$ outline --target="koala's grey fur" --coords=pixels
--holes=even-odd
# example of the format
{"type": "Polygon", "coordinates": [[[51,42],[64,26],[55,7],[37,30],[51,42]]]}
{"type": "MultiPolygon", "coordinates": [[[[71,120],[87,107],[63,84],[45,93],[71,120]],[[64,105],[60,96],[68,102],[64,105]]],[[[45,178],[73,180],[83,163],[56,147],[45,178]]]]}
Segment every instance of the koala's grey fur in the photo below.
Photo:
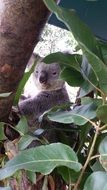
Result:
{"type": "Polygon", "coordinates": [[[23,115],[27,116],[29,124],[30,125],[32,126],[44,112],[55,106],[70,102],[67,91],[66,92],[65,82],[59,79],[60,71],[61,71],[60,67],[58,63],[46,64],[42,62],[36,65],[35,70],[33,74],[33,77],[36,85],[40,91],[38,95],[37,95],[33,98],[29,98],[19,103],[19,109],[22,115],[23,115]]]}

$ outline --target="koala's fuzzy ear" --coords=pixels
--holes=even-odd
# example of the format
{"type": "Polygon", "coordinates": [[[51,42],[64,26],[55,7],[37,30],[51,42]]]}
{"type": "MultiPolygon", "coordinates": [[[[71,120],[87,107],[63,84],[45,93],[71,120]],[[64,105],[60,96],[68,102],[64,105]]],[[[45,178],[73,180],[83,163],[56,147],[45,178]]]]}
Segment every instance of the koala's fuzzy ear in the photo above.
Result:
{"type": "Polygon", "coordinates": [[[60,64],[58,63],[52,63],[52,66],[59,71],[61,70],[60,64]]]}

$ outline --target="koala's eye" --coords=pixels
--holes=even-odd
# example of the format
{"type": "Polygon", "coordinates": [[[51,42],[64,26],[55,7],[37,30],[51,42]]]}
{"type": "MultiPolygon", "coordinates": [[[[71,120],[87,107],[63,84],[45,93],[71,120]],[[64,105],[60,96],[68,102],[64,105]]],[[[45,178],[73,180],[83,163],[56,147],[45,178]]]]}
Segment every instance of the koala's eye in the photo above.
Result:
{"type": "Polygon", "coordinates": [[[51,73],[54,75],[55,75],[58,73],[56,72],[51,73]]]}
{"type": "Polygon", "coordinates": [[[38,70],[36,70],[36,73],[38,73],[38,70]]]}

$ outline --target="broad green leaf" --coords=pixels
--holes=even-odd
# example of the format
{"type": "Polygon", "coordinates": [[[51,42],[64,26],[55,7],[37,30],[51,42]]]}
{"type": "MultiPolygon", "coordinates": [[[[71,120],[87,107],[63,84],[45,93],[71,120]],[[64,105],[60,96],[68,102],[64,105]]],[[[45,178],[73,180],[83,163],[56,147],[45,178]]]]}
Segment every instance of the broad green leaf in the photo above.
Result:
{"type": "Polygon", "coordinates": [[[0,93],[0,98],[5,98],[11,95],[12,92],[8,92],[10,93],[0,93]]]}
{"type": "Polygon", "coordinates": [[[19,142],[18,143],[19,150],[23,150],[29,146],[32,141],[37,139],[37,138],[27,134],[23,136],[22,136],[19,142]]]}
{"type": "Polygon", "coordinates": [[[99,106],[97,110],[97,116],[102,122],[107,123],[107,105],[101,105],[103,106],[99,106]]]}
{"type": "Polygon", "coordinates": [[[6,139],[6,137],[4,133],[4,123],[2,122],[0,122],[0,141],[1,141],[6,139]]]}
{"type": "Polygon", "coordinates": [[[100,172],[95,172],[89,176],[87,180],[86,181],[85,186],[84,184],[84,189],[82,190],[107,190],[107,172],[102,172],[98,171],[100,172]]]}
{"type": "Polygon", "coordinates": [[[100,144],[99,149],[100,157],[100,161],[104,169],[107,171],[107,135],[102,141],[100,144]]]}
{"type": "Polygon", "coordinates": [[[81,99],[81,104],[84,105],[92,103],[96,104],[98,107],[102,105],[103,104],[103,100],[102,99],[92,98],[88,97],[84,97],[82,98],[81,99]]]}
{"type": "Polygon", "coordinates": [[[88,94],[94,90],[94,87],[89,83],[90,82],[86,80],[86,82],[85,80],[81,86],[80,85],[80,90],[78,98],[84,97],[84,96],[88,94]]]}
{"type": "Polygon", "coordinates": [[[94,84],[92,85],[97,86],[98,83],[96,74],[95,73],[92,68],[87,59],[85,55],[83,55],[82,58],[81,72],[84,78],[90,82],[88,83],[94,84]]]}
{"type": "Polygon", "coordinates": [[[83,76],[83,77],[85,80],[81,86],[80,90],[80,94],[79,97],[85,96],[87,94],[94,90],[94,89],[98,84],[98,82],[95,74],[91,66],[88,62],[87,58],[84,56],[83,57],[81,68],[81,72],[83,76]]]}
{"type": "Polygon", "coordinates": [[[100,41],[98,38],[98,40],[100,47],[100,48],[102,55],[103,58],[101,59],[103,59],[105,64],[107,65],[107,43],[103,41],[100,41]]]}
{"type": "Polygon", "coordinates": [[[83,82],[84,80],[81,74],[80,75],[80,71],[79,73],[78,71],[73,69],[69,67],[68,69],[68,67],[66,68],[62,71],[60,76],[62,76],[60,77],[70,85],[74,87],[80,86],[83,82]]]}
{"type": "Polygon", "coordinates": [[[81,167],[81,165],[78,161],[77,157],[75,153],[69,146],[59,143],[52,143],[54,144],[47,145],[43,145],[38,147],[25,150],[21,152],[15,157],[12,160],[8,161],[3,169],[0,169],[0,180],[4,179],[12,175],[18,170],[23,169],[28,170],[34,172],[38,172],[42,173],[46,175],[52,172],[54,168],[58,167],[59,166],[65,166],[76,171],[76,172],[80,171],[81,167]]]}
{"type": "Polygon", "coordinates": [[[63,22],[73,34],[78,43],[81,48],[83,52],[86,56],[93,69],[96,74],[97,78],[99,82],[99,85],[102,91],[105,93],[107,92],[107,68],[106,66],[100,58],[102,58],[98,43],[96,39],[92,33],[89,29],[79,18],[76,14],[74,10],[70,10],[63,8],[59,7],[53,0],[47,1],[49,0],[43,0],[50,10],[56,14],[57,18],[63,22]],[[103,72],[103,76],[102,74],[103,72]]]}
{"type": "Polygon", "coordinates": [[[86,105],[94,102],[94,99],[89,97],[85,97],[81,98],[81,103],[82,105],[86,105]]]}
{"type": "Polygon", "coordinates": [[[52,121],[56,121],[56,122],[69,124],[70,123],[74,123],[78,125],[83,125],[89,121],[91,119],[95,118],[96,116],[96,105],[94,104],[87,104],[89,105],[84,105],[75,107],[73,110],[69,111],[62,111],[52,112],[48,113],[48,118],[52,121]]]}
{"type": "Polygon", "coordinates": [[[15,129],[22,135],[26,134],[28,131],[28,124],[26,119],[23,115],[20,120],[16,126],[15,129]]]}
{"type": "Polygon", "coordinates": [[[96,74],[97,79],[99,83],[99,85],[102,91],[105,93],[107,92],[107,67],[98,56],[97,56],[87,48],[86,48],[84,44],[81,44],[81,45],[83,52],[86,56],[90,65],[91,65],[93,69],[96,74]]]}
{"type": "Polygon", "coordinates": [[[56,15],[58,19],[64,23],[73,34],[78,43],[80,43],[80,42],[84,44],[85,44],[86,47],[92,51],[97,54],[99,54],[99,51],[98,44],[93,34],[87,26],[80,20],[78,16],[77,16],[75,11],[70,9],[70,10],[60,7],[56,4],[54,0],[43,0],[46,5],[49,9],[51,11],[56,15]]]}
{"type": "Polygon", "coordinates": [[[24,75],[20,83],[19,84],[15,97],[14,101],[14,105],[17,105],[19,101],[19,99],[23,91],[25,85],[32,73],[33,73],[35,66],[36,63],[34,63],[31,68],[30,71],[24,73],[24,75]]]}
{"type": "Polygon", "coordinates": [[[59,66],[66,66],[71,67],[80,72],[81,70],[81,66],[80,68],[82,60],[82,56],[78,54],[67,54],[59,52],[56,53],[53,53],[49,55],[44,58],[44,62],[48,63],[48,64],[50,63],[57,62],[61,65],[59,66]]]}

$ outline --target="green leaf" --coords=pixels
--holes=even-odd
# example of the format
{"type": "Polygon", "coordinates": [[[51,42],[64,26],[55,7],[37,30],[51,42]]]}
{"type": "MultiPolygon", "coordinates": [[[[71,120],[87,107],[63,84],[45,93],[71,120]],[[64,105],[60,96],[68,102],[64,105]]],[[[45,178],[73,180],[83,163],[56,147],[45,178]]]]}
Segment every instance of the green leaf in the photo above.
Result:
{"type": "Polygon", "coordinates": [[[100,41],[98,38],[99,42],[101,51],[103,59],[104,59],[104,62],[107,66],[107,43],[103,41],[100,41]]]}
{"type": "Polygon", "coordinates": [[[0,93],[0,98],[5,98],[11,95],[12,92],[8,92],[10,93],[0,93]]]}
{"type": "Polygon", "coordinates": [[[94,173],[90,175],[86,181],[85,186],[84,184],[84,189],[82,190],[107,190],[107,172],[94,172],[94,173]]]}
{"type": "Polygon", "coordinates": [[[104,169],[98,159],[91,167],[91,168],[94,172],[97,171],[104,171],[104,169]]]}
{"type": "Polygon", "coordinates": [[[85,96],[86,95],[92,91],[94,90],[94,89],[98,84],[98,82],[95,74],[91,66],[88,62],[87,58],[84,56],[83,57],[81,68],[81,72],[83,76],[83,77],[85,80],[81,86],[80,90],[80,94],[79,97],[85,96]]]}
{"type": "Polygon", "coordinates": [[[81,71],[84,78],[90,82],[88,83],[95,85],[93,86],[97,86],[98,83],[96,75],[92,68],[92,67],[89,63],[85,55],[84,56],[83,54],[82,59],[81,71]]]}
{"type": "Polygon", "coordinates": [[[69,67],[68,69],[68,67],[66,68],[62,71],[60,76],[62,76],[60,77],[70,85],[74,87],[80,86],[83,82],[84,80],[81,74],[80,75],[80,71],[79,73],[78,71],[73,69],[69,67]]]}
{"type": "Polygon", "coordinates": [[[25,73],[20,83],[19,84],[15,97],[14,102],[13,104],[16,105],[18,104],[19,100],[25,85],[28,80],[30,76],[34,70],[36,62],[35,61],[30,70],[31,71],[25,72],[25,73]]]}
{"type": "Polygon", "coordinates": [[[85,97],[81,98],[81,104],[84,105],[92,103],[96,104],[98,107],[102,105],[103,102],[102,99],[92,98],[88,97],[85,97]]]}
{"type": "Polygon", "coordinates": [[[88,82],[90,81],[84,81],[82,85],[80,86],[80,90],[78,98],[84,97],[84,96],[88,94],[94,90],[94,87],[88,82]]]}
{"type": "Polygon", "coordinates": [[[49,9],[51,11],[55,14],[58,19],[64,23],[73,34],[75,38],[79,44],[79,46],[81,42],[82,43],[90,50],[97,54],[99,54],[98,44],[96,40],[96,39],[93,34],[90,30],[79,18],[76,14],[76,13],[73,9],[71,10],[70,8],[70,10],[60,7],[56,4],[54,0],[43,0],[46,5],[49,9]]]}
{"type": "Polygon", "coordinates": [[[44,2],[48,7],[50,10],[51,11],[55,13],[58,19],[65,23],[65,24],[72,33],[73,33],[74,37],[77,41],[83,52],[83,54],[85,54],[88,60],[89,64],[91,64],[92,67],[94,72],[96,73],[97,79],[99,81],[99,85],[102,91],[105,93],[107,92],[107,68],[106,66],[101,59],[102,59],[102,56],[100,51],[98,42],[90,30],[79,18],[76,14],[74,10],[70,10],[63,8],[59,7],[53,0],[47,1],[49,0],[44,0],[44,2]],[[103,72],[103,76],[102,74],[103,72]]]}
{"type": "Polygon", "coordinates": [[[81,44],[83,52],[86,56],[88,60],[89,64],[91,64],[91,65],[93,69],[96,74],[97,79],[99,83],[99,85],[102,91],[105,93],[107,92],[107,66],[103,63],[101,59],[88,49],[83,45],[85,44],[81,44]]]}
{"type": "Polygon", "coordinates": [[[83,148],[84,143],[86,142],[87,136],[88,135],[90,130],[92,126],[90,123],[86,123],[86,124],[80,127],[80,132],[81,130],[80,135],[80,142],[78,148],[78,155],[81,154],[81,151],[83,148]]]}
{"type": "Polygon", "coordinates": [[[0,122],[0,141],[1,141],[6,139],[6,137],[4,133],[4,123],[2,122],[0,122]]]}
{"type": "Polygon", "coordinates": [[[37,139],[37,138],[27,134],[23,136],[22,136],[19,142],[18,143],[19,150],[23,150],[29,146],[32,141],[37,139]]]}
{"type": "Polygon", "coordinates": [[[59,166],[65,166],[76,171],[76,172],[80,171],[81,167],[81,165],[78,161],[77,157],[75,153],[69,146],[59,143],[52,143],[54,144],[47,145],[43,145],[38,147],[25,150],[21,152],[15,157],[11,160],[7,162],[4,168],[0,170],[0,180],[4,179],[12,175],[18,170],[23,169],[28,170],[34,172],[38,172],[42,173],[46,175],[52,172],[54,169],[55,168],[59,166]]]}
{"type": "Polygon", "coordinates": [[[107,123],[107,105],[101,105],[103,106],[99,106],[97,110],[97,116],[102,122],[107,123]]]}
{"type": "Polygon", "coordinates": [[[50,63],[57,62],[61,65],[59,66],[66,66],[71,67],[80,72],[81,70],[81,66],[80,68],[81,64],[82,56],[78,54],[66,54],[59,52],[55,53],[53,53],[45,57],[43,61],[49,64],[50,63]]]}
{"type": "Polygon", "coordinates": [[[104,169],[107,171],[107,135],[102,141],[100,144],[99,149],[100,157],[100,161],[104,169]]]}
{"type": "Polygon", "coordinates": [[[32,183],[35,184],[36,184],[36,173],[31,171],[27,171],[27,176],[32,183]]]}
{"type": "Polygon", "coordinates": [[[20,120],[16,126],[15,129],[16,130],[22,135],[26,134],[28,131],[28,124],[26,119],[23,115],[20,120]]]}
{"type": "Polygon", "coordinates": [[[67,184],[69,184],[69,180],[70,181],[73,183],[75,183],[77,180],[80,174],[80,172],[75,172],[75,171],[65,167],[61,167],[57,168],[58,173],[59,173],[67,184]]]}
{"type": "Polygon", "coordinates": [[[92,103],[93,104],[78,106],[73,109],[74,110],[68,111],[62,111],[52,112],[48,113],[48,118],[52,121],[56,121],[56,122],[69,124],[70,123],[74,123],[78,125],[83,125],[89,121],[91,119],[92,119],[96,117],[96,105],[92,103]]]}

